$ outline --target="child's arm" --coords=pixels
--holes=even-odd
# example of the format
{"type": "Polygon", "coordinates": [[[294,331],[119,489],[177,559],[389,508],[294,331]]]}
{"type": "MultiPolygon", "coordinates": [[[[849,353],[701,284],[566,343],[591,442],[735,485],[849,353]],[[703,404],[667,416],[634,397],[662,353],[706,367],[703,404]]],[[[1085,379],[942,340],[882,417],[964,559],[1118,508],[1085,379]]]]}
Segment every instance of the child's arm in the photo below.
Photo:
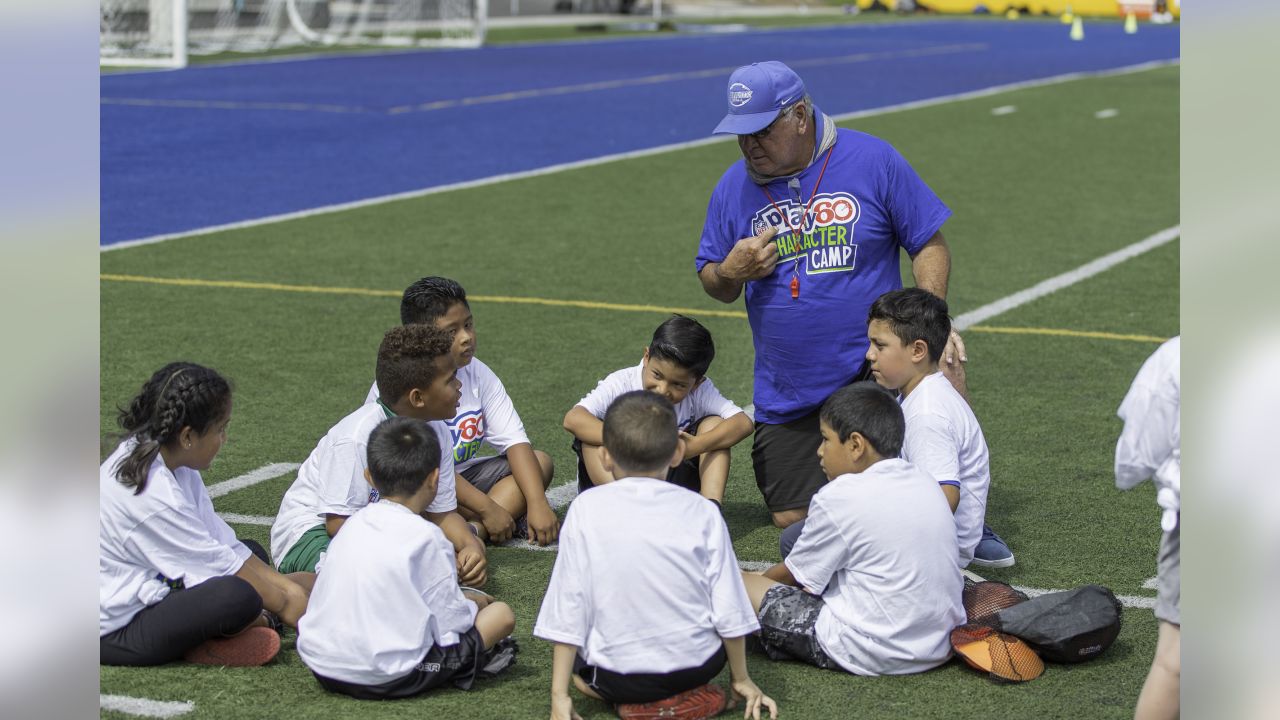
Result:
{"type": "Polygon", "coordinates": [[[563,421],[563,427],[583,443],[598,446],[603,445],[603,421],[594,415],[581,405],[575,405],[566,415],[563,421]]]}
{"type": "Polygon", "coordinates": [[[684,433],[680,434],[686,443],[685,458],[695,457],[704,453],[732,447],[750,435],[754,429],[754,424],[745,412],[740,412],[717,425],[715,428],[705,434],[691,435],[684,433]]]}
{"type": "Polygon", "coordinates": [[[439,527],[453,546],[456,556],[459,580],[461,584],[476,587],[482,587],[487,580],[487,561],[483,544],[468,528],[466,522],[458,513],[450,511],[442,513],[424,512],[424,516],[439,527]]]}
{"type": "Polygon", "coordinates": [[[296,628],[300,618],[306,611],[309,595],[303,587],[266,565],[256,556],[250,555],[235,575],[249,583],[258,593],[262,599],[264,609],[268,610],[278,615],[283,622],[291,627],[296,628]]]}
{"type": "Polygon", "coordinates": [[[777,706],[774,700],[763,693],[748,675],[745,651],[745,642],[743,637],[722,638],[729,662],[731,675],[731,686],[735,697],[745,700],[744,718],[749,717],[760,720],[762,706],[768,709],[770,718],[777,718],[777,706]]]}
{"type": "Polygon", "coordinates": [[[485,531],[493,542],[500,543],[510,539],[515,530],[515,522],[510,513],[483,492],[473,486],[459,474],[455,474],[456,493],[458,504],[474,514],[484,526],[485,531]]]}
{"type": "Polygon", "coordinates": [[[325,529],[330,538],[335,537],[341,527],[347,520],[348,516],[330,514],[326,514],[325,519],[325,529]]]}
{"type": "Polygon", "coordinates": [[[553,658],[553,668],[551,686],[551,720],[581,720],[580,716],[573,708],[572,701],[568,691],[574,660],[578,651],[577,647],[561,643],[554,643],[553,658]]]}
{"type": "Polygon", "coordinates": [[[956,512],[960,498],[960,489],[958,484],[946,483],[938,483],[941,488],[953,514],[956,512]]]}
{"type": "Polygon", "coordinates": [[[780,562],[774,565],[763,572],[763,576],[778,583],[793,586],[797,586],[798,584],[792,573],[785,563],[780,562]]]}
{"type": "Polygon", "coordinates": [[[544,546],[556,542],[559,530],[559,521],[549,504],[542,480],[542,469],[529,443],[519,443],[507,449],[507,458],[515,481],[525,499],[526,507],[526,517],[530,536],[528,540],[544,546]]]}

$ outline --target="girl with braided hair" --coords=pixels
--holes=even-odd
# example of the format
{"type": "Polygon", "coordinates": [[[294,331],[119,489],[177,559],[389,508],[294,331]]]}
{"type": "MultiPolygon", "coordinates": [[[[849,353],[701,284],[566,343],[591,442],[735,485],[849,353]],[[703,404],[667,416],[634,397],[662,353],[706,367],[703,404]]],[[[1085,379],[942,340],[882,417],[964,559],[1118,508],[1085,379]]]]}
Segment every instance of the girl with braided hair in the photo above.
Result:
{"type": "Polygon", "coordinates": [[[158,370],[118,415],[126,437],[100,467],[100,663],[112,665],[157,665],[184,658],[191,662],[225,665],[262,665],[278,653],[280,621],[294,628],[305,609],[314,574],[302,573],[286,576],[275,571],[258,543],[238,540],[230,527],[216,515],[199,471],[207,469],[224,444],[232,407],[230,383],[215,371],[192,363],[173,362],[158,370]]]}

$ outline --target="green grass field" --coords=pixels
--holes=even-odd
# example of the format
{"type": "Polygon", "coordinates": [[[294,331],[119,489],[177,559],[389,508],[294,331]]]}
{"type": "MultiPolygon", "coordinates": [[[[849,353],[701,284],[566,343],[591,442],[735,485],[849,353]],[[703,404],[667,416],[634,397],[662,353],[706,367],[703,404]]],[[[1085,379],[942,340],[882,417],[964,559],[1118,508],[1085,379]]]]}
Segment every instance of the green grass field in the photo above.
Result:
{"type": "MultiPolygon", "coordinates": [[[[691,268],[710,188],[738,151],[731,142],[684,150],[346,212],[101,254],[103,274],[310,286],[314,292],[105,280],[101,284],[101,423],[104,457],[114,443],[114,412],[160,364],[179,358],[215,366],[234,380],[237,392],[229,442],[204,479],[217,483],[274,462],[300,463],[327,429],[361,402],[372,378],[377,343],[398,319],[398,292],[428,273],[454,277],[474,296],[480,356],[504,379],[535,446],[551,453],[557,464],[556,485],[573,482],[572,454],[560,418],[605,373],[634,362],[663,313],[535,304],[485,299],[498,296],[737,311],[705,297],[691,268]],[[341,293],[324,288],[356,288],[376,293],[341,293]]],[[[1124,595],[1153,596],[1142,584],[1155,573],[1159,515],[1150,486],[1125,494],[1114,489],[1111,463],[1120,424],[1114,412],[1141,362],[1157,347],[1154,341],[1040,334],[1045,329],[1167,338],[1179,332],[1179,242],[1170,243],[1078,284],[994,318],[966,333],[972,401],[991,449],[993,483],[987,519],[1017,553],[1017,566],[988,576],[1033,588],[1064,588],[1096,581],[1124,595]],[[1033,329],[1012,335],[991,328],[1033,329]]],[[[893,142],[956,213],[944,230],[954,252],[950,303],[956,316],[1179,224],[1179,68],[1168,67],[1126,75],[1081,80],[857,120],[850,125],[893,142]],[[1013,115],[992,116],[992,107],[1016,105],[1013,115]],[[1104,107],[1120,110],[1112,119],[1094,118],[1104,107]]],[[[555,554],[500,547],[490,551],[491,591],[516,609],[521,655],[511,674],[467,694],[452,689],[410,701],[361,703],[325,694],[299,661],[289,634],[280,658],[264,669],[220,669],[179,664],[153,669],[101,668],[102,693],[195,702],[191,718],[274,717],[385,717],[546,718],[551,647],[529,635],[555,554]]],[[[1074,667],[1050,666],[1042,679],[1020,686],[996,686],[957,662],[912,678],[863,679],[750,655],[752,675],[788,718],[905,717],[1129,717],[1155,648],[1156,623],[1150,610],[1128,609],[1121,638],[1100,660],[1074,667]]],[[[775,561],[777,537],[752,480],[747,443],[737,448],[725,507],[739,559],[775,561]]],[[[718,355],[709,375],[739,404],[750,403],[752,354],[749,329],[742,317],[700,315],[717,340],[718,355]]],[[[292,474],[215,500],[222,512],[273,516],[292,474]]],[[[576,698],[584,719],[613,716],[603,703],[576,698]]],[[[237,532],[266,543],[268,527],[236,524],[237,532]]]]}

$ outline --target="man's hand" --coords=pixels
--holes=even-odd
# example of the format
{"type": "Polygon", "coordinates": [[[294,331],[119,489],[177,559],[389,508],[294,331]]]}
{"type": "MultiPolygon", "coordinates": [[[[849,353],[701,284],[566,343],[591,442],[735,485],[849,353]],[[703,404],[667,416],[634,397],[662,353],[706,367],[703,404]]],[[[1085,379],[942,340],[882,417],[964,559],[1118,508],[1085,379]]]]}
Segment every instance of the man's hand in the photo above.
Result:
{"type": "Polygon", "coordinates": [[[572,700],[568,694],[552,694],[551,720],[582,720],[581,716],[573,709],[572,700]]]}
{"type": "Polygon", "coordinates": [[[732,691],[735,699],[745,700],[744,717],[754,720],[760,720],[762,707],[767,708],[770,718],[777,718],[777,706],[774,700],[763,693],[750,678],[732,682],[732,691]]]}
{"type": "Polygon", "coordinates": [[[964,365],[968,361],[964,343],[960,335],[953,328],[943,352],[939,368],[944,376],[961,395],[968,401],[966,369],[964,365]]]}
{"type": "Polygon", "coordinates": [[[486,509],[480,513],[480,521],[483,525],[490,541],[496,544],[502,543],[510,539],[515,531],[515,521],[507,510],[497,503],[491,501],[486,509]]]}
{"type": "Polygon", "coordinates": [[[778,248],[772,241],[777,233],[776,227],[768,227],[756,236],[740,239],[716,270],[724,278],[740,285],[748,281],[759,279],[767,276],[773,272],[778,260],[778,248]]]}
{"type": "Polygon", "coordinates": [[[480,588],[487,582],[487,560],[482,549],[478,549],[474,546],[468,545],[457,553],[456,558],[458,575],[460,584],[480,588]]]}
{"type": "Polygon", "coordinates": [[[526,519],[528,527],[528,541],[544,547],[557,541],[560,524],[558,519],[544,497],[540,498],[534,497],[529,503],[526,514],[526,519]]]}

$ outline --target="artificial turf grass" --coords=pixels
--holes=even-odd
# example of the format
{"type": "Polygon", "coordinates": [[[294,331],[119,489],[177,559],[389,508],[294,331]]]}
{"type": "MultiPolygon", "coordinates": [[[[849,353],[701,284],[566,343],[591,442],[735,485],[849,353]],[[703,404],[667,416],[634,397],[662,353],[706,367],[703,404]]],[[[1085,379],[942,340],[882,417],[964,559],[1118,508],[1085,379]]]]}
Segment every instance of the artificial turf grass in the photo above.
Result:
{"type": "MultiPolygon", "coordinates": [[[[102,254],[103,271],[400,289],[426,271],[452,275],[474,294],[522,294],[726,309],[701,295],[690,263],[707,192],[737,150],[724,144],[576,171],[573,196],[565,196],[563,174],[352,212],[102,254]],[[479,211],[477,230],[466,237],[454,218],[460,208],[479,211]],[[421,236],[422,217],[440,218],[433,236],[421,236]],[[632,202],[613,195],[625,178],[632,202]],[[611,219],[606,232],[591,223],[611,219]]],[[[1176,126],[1163,122],[1176,103],[1176,67],[1128,76],[1090,80],[855,122],[895,143],[958,214],[946,227],[956,259],[951,296],[955,315],[1177,223],[1176,126]],[[1125,97],[1121,116],[1105,123],[1080,115],[1117,97],[1125,97]],[[1017,143],[1026,155],[980,152],[994,138],[1017,143]],[[989,106],[1018,104],[1015,116],[990,117],[989,106]],[[1032,178],[1001,195],[1005,177],[1032,178]],[[1020,115],[1031,120],[1026,127],[1000,122],[1020,115]]],[[[1120,494],[1109,475],[1119,399],[1154,344],[968,333],[974,404],[992,450],[993,490],[988,515],[1019,556],[1016,567],[982,574],[1037,588],[1100,582],[1123,594],[1152,595],[1139,586],[1153,573],[1158,517],[1149,488],[1120,494]]],[[[230,441],[205,479],[212,484],[271,462],[301,462],[327,429],[361,402],[371,379],[377,342],[397,316],[394,299],[102,283],[102,429],[113,431],[111,407],[128,399],[155,368],[179,356],[207,363],[229,374],[238,386],[230,441]]],[[[555,554],[493,549],[493,591],[516,608],[525,649],[517,674],[474,695],[454,691],[403,703],[360,704],[323,694],[291,651],[270,667],[255,671],[196,668],[101,669],[102,692],[197,702],[194,717],[250,717],[291,712],[313,717],[449,714],[465,717],[545,717],[550,651],[528,636],[555,554]]],[[[860,679],[751,656],[752,673],[792,717],[953,716],[956,711],[1118,717],[1129,714],[1154,648],[1155,622],[1149,610],[1127,610],[1121,641],[1094,664],[1051,670],[1029,686],[997,687],[956,665],[909,678],[860,679]]],[[[559,417],[606,373],[633,363],[662,315],[476,302],[481,357],[498,371],[521,410],[534,445],[553,454],[558,484],[572,481],[573,458],[559,417]]],[[[1166,335],[1177,331],[1177,244],[1157,250],[991,322],[1166,335]]],[[[746,444],[736,450],[725,510],[740,560],[775,560],[777,536],[755,490],[746,444]]],[[[741,319],[705,317],[720,349],[710,375],[729,396],[745,403],[750,397],[750,330],[741,319]]],[[[288,476],[214,501],[220,510],[274,515],[288,476]]],[[[265,543],[267,527],[236,525],[237,531],[265,543]]],[[[609,717],[603,705],[578,702],[585,717],[609,717]]]]}

